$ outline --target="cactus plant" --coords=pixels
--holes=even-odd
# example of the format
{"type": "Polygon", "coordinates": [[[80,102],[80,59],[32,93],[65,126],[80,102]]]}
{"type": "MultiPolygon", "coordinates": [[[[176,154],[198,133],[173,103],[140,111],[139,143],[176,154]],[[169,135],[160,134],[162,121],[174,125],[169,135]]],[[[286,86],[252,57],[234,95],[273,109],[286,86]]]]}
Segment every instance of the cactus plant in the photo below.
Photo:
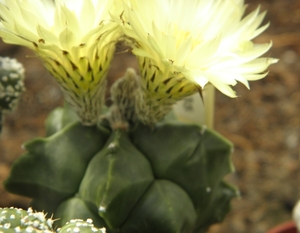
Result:
{"type": "Polygon", "coordinates": [[[71,221],[66,223],[63,227],[58,229],[57,232],[58,233],[97,233],[95,232],[102,233],[106,233],[105,228],[97,228],[93,225],[93,221],[92,219],[88,219],[85,221],[81,219],[72,219],[71,221]]]}
{"type": "MultiPolygon", "coordinates": [[[[238,97],[232,88],[238,81],[249,87],[248,81],[266,77],[268,66],[278,61],[272,57],[259,57],[270,49],[271,43],[258,45],[250,41],[269,26],[260,26],[265,13],[259,13],[259,8],[243,18],[245,8],[242,0],[237,5],[231,1],[199,1],[189,5],[182,1],[124,1],[122,5],[112,1],[95,1],[91,0],[65,1],[63,5],[56,1],[32,1],[2,0],[0,6],[0,35],[5,42],[25,46],[34,51],[42,60],[44,65],[55,78],[63,91],[65,99],[77,113],[77,117],[68,106],[54,110],[46,120],[46,138],[37,138],[25,144],[26,152],[14,163],[10,175],[4,184],[8,191],[33,198],[31,205],[36,210],[42,210],[60,220],[55,223],[60,232],[104,232],[92,225],[91,218],[97,227],[105,227],[108,233],[201,233],[206,231],[211,224],[221,221],[229,210],[230,199],[238,195],[238,190],[222,180],[224,176],[234,170],[231,162],[232,144],[217,133],[203,126],[170,122],[161,122],[172,109],[176,102],[197,92],[202,93],[208,85],[212,85],[229,97],[238,97]],[[107,74],[118,40],[124,40],[139,60],[140,77],[130,68],[125,76],[114,83],[111,89],[112,105],[105,115],[106,119],[102,118],[107,74]],[[226,20],[221,25],[217,16],[226,20]],[[86,222],[73,219],[88,219],[86,222]],[[178,18],[178,13],[183,14],[182,18],[178,18]]],[[[6,63],[5,59],[0,61],[0,121],[2,111],[10,110],[14,107],[21,92],[24,88],[22,82],[22,67],[6,63]]],[[[29,225],[25,230],[17,225],[16,231],[38,232],[51,230],[29,225]]],[[[1,227],[7,231],[13,231],[5,216],[1,227]]],[[[208,115],[208,121],[214,117],[208,115]]]]}
{"type": "Polygon", "coordinates": [[[23,83],[24,77],[24,69],[21,63],[17,62],[16,59],[11,59],[7,57],[0,57],[0,131],[1,133],[2,117],[3,112],[9,111],[13,110],[16,106],[18,102],[20,95],[25,89],[24,82],[23,83]]]}
{"type": "Polygon", "coordinates": [[[195,125],[188,125],[176,122],[170,123],[160,123],[152,127],[140,124],[126,132],[122,130],[110,130],[107,121],[103,120],[99,127],[86,127],[75,121],[69,108],[59,109],[59,114],[52,113],[47,120],[47,132],[51,132],[47,138],[37,138],[25,144],[26,152],[14,164],[10,175],[4,184],[8,191],[33,198],[32,206],[36,209],[45,211],[59,219],[56,224],[59,228],[72,219],[82,219],[91,218],[97,227],[105,227],[108,233],[113,232],[130,233],[135,232],[194,233],[203,232],[213,223],[221,221],[229,210],[230,199],[238,195],[237,190],[223,181],[223,177],[234,169],[229,158],[232,151],[232,144],[215,132],[206,128],[195,125]],[[64,121],[59,128],[53,128],[53,121],[59,122],[64,121]]]}
{"type": "Polygon", "coordinates": [[[51,218],[47,219],[45,214],[42,212],[34,212],[30,207],[26,212],[25,210],[11,207],[9,208],[0,208],[0,232],[43,232],[47,233],[53,231],[53,224],[54,220],[51,218]]]}
{"type": "Polygon", "coordinates": [[[22,209],[10,207],[11,208],[0,208],[0,232],[7,233],[23,232],[26,233],[80,233],[93,233],[97,232],[101,233],[105,233],[105,228],[100,229],[96,228],[93,224],[93,219],[88,219],[85,221],[81,219],[74,219],[67,223],[63,226],[55,231],[53,225],[54,221],[51,217],[47,219],[47,215],[42,212],[34,212],[31,207],[26,211],[22,209]]]}

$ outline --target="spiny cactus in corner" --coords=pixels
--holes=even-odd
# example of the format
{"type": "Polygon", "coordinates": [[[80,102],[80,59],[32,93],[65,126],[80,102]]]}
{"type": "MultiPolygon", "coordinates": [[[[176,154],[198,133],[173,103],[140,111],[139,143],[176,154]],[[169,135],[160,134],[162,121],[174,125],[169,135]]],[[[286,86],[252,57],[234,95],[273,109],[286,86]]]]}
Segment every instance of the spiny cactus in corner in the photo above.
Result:
{"type": "Polygon", "coordinates": [[[42,212],[35,212],[30,208],[26,211],[22,209],[10,207],[11,208],[0,208],[0,232],[11,232],[12,228],[15,232],[23,232],[23,230],[34,233],[35,232],[52,232],[53,230],[52,225],[54,221],[53,219],[49,218],[47,219],[45,214],[42,212]]]}
{"type": "Polygon", "coordinates": [[[85,221],[81,219],[74,219],[67,223],[61,228],[57,228],[57,230],[54,230],[53,225],[54,221],[51,217],[47,219],[47,215],[42,212],[34,212],[30,207],[27,211],[19,208],[9,207],[11,208],[0,208],[0,232],[3,233],[17,232],[40,233],[76,233],[93,233],[97,232],[101,233],[105,233],[105,228],[96,228],[93,224],[93,219],[88,219],[85,221]]]}
{"type": "Polygon", "coordinates": [[[18,102],[19,98],[21,94],[25,89],[24,82],[23,83],[24,77],[24,69],[21,63],[20,63],[15,59],[11,59],[7,57],[0,57],[0,131],[1,133],[2,120],[2,116],[3,112],[13,110],[16,106],[18,102]]]}

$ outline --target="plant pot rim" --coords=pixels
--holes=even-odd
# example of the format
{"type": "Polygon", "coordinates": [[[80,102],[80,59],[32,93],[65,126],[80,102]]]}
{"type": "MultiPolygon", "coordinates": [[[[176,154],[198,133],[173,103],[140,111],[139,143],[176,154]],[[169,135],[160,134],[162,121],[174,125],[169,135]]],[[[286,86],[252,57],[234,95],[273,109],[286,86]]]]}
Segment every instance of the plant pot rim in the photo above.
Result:
{"type": "Polygon", "coordinates": [[[276,226],[273,228],[272,228],[265,233],[296,233],[298,232],[296,226],[295,222],[293,221],[288,221],[276,226]]]}

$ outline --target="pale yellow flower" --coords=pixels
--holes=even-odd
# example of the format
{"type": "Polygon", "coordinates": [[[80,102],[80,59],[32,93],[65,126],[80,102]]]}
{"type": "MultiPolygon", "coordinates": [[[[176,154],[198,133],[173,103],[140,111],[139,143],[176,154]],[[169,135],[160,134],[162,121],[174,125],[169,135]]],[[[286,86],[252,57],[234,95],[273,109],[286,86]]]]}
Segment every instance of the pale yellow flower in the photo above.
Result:
{"type": "Polygon", "coordinates": [[[240,82],[249,87],[248,81],[257,80],[266,76],[268,66],[278,60],[268,57],[259,57],[270,49],[272,43],[260,44],[255,44],[251,40],[263,32],[269,25],[260,26],[266,12],[260,13],[259,7],[247,16],[243,16],[245,11],[244,0],[155,0],[124,0],[124,11],[120,18],[124,34],[131,40],[134,54],[138,57],[142,75],[141,83],[148,95],[154,95],[160,98],[170,98],[179,99],[196,91],[195,84],[203,88],[210,83],[227,96],[236,97],[236,93],[230,88],[240,82]]]}
{"type": "Polygon", "coordinates": [[[3,0],[0,4],[0,35],[6,43],[16,44],[25,46],[33,50],[42,60],[45,66],[55,78],[62,88],[66,99],[76,110],[85,125],[90,125],[95,124],[100,113],[104,96],[106,80],[106,76],[114,51],[115,43],[119,36],[119,31],[117,26],[110,18],[113,1],[108,0],[10,0],[3,0]]]}

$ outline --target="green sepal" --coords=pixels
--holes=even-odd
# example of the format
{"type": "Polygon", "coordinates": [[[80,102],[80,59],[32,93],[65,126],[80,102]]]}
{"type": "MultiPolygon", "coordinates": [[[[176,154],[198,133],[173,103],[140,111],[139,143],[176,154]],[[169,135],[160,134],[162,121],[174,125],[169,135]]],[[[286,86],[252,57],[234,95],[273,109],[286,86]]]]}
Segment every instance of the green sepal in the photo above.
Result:
{"type": "Polygon", "coordinates": [[[60,227],[71,221],[73,219],[89,219],[89,218],[93,219],[93,224],[97,227],[101,228],[102,227],[106,227],[105,221],[98,215],[98,212],[96,207],[85,202],[81,199],[77,197],[73,197],[66,200],[59,205],[54,215],[56,219],[58,219],[55,223],[55,225],[60,227]]]}
{"type": "Polygon", "coordinates": [[[167,180],[155,180],[132,211],[121,229],[121,233],[189,233],[193,231],[194,226],[196,219],[196,214],[190,198],[186,192],[179,186],[174,183],[167,180]]]}
{"type": "Polygon", "coordinates": [[[177,123],[167,123],[163,124],[159,124],[153,128],[146,126],[140,125],[131,132],[131,137],[133,142],[136,146],[148,159],[152,165],[155,177],[172,181],[181,186],[188,194],[191,198],[195,207],[198,216],[196,226],[200,228],[206,229],[208,225],[222,220],[227,213],[230,205],[230,199],[238,195],[237,190],[232,187],[225,200],[220,194],[224,193],[224,186],[222,180],[225,175],[233,171],[233,166],[231,162],[232,144],[217,133],[211,130],[195,125],[189,125],[177,123]],[[220,209],[219,203],[220,199],[225,201],[220,209]]]}
{"type": "Polygon", "coordinates": [[[82,181],[79,191],[79,195],[82,199],[95,204],[99,210],[99,214],[106,222],[111,229],[119,228],[120,226],[125,220],[135,204],[153,181],[154,179],[150,163],[132,144],[126,133],[121,131],[114,131],[104,148],[91,160],[86,173],[82,181]]]}
{"type": "Polygon", "coordinates": [[[75,194],[77,191],[88,164],[91,159],[104,145],[108,137],[110,132],[104,129],[99,129],[95,127],[84,127],[78,122],[68,126],[62,130],[47,138],[39,138],[35,139],[30,142],[25,144],[25,147],[28,151],[17,160],[14,163],[9,177],[4,183],[5,188],[10,192],[34,198],[47,197],[51,200],[61,200],[75,194]]]}
{"type": "Polygon", "coordinates": [[[79,119],[78,115],[77,115],[69,104],[65,103],[63,107],[59,107],[53,110],[48,116],[45,123],[46,127],[46,137],[50,136],[59,131],[68,125],[76,122],[80,120],[79,119]]]}

